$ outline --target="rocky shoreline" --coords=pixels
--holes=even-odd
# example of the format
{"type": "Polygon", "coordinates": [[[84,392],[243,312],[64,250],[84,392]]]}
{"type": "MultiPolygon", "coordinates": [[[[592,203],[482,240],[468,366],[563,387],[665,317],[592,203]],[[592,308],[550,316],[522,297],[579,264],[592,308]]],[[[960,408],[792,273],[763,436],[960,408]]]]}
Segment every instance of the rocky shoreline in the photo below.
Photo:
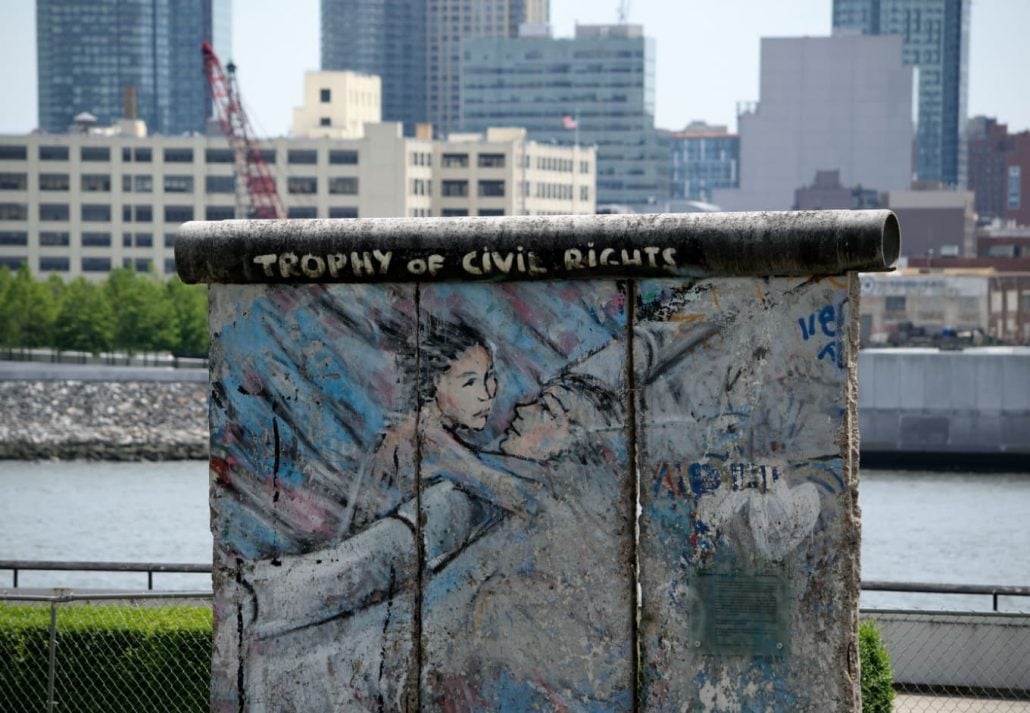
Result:
{"type": "Polygon", "coordinates": [[[208,454],[207,400],[206,383],[179,381],[12,381],[0,381],[0,459],[120,460],[133,461],[206,459],[208,454]]]}

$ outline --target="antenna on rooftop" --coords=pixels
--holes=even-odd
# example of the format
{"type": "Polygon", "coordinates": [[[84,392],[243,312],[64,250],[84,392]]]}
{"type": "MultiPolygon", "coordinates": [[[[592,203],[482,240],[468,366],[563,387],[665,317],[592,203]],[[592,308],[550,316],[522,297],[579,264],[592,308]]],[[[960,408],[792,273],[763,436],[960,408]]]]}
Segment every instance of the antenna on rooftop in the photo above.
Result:
{"type": "Polygon", "coordinates": [[[627,22],[630,0],[620,0],[617,11],[618,17],[618,23],[624,26],[627,22]]]}

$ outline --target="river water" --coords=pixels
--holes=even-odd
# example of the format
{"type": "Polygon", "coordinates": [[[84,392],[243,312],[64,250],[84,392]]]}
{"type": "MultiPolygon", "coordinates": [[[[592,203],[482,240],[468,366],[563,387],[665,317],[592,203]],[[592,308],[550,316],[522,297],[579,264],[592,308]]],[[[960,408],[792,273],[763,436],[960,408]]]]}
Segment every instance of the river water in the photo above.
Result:
{"type": "MultiPolygon", "coordinates": [[[[0,559],[211,563],[206,461],[144,463],[0,461],[0,559]]],[[[1030,586],[1030,474],[867,470],[862,471],[860,502],[862,509],[862,575],[864,580],[1030,586]]],[[[143,589],[147,584],[145,574],[22,573],[18,576],[21,587],[109,587],[143,589]]],[[[974,609],[990,607],[990,598],[864,593],[863,606],[974,609]]],[[[156,588],[210,589],[210,579],[205,575],[155,575],[156,588]]],[[[1030,610],[1030,598],[1004,598],[1002,609],[1030,610]]],[[[10,572],[0,570],[0,588],[10,586],[10,572]]]]}

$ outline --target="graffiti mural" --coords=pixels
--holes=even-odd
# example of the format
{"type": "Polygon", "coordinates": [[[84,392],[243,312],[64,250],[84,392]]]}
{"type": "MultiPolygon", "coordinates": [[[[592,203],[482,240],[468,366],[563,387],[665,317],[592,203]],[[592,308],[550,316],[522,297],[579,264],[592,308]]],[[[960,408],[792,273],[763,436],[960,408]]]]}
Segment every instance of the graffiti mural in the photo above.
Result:
{"type": "Polygon", "coordinates": [[[840,556],[852,549],[856,535],[853,475],[845,461],[848,433],[846,421],[853,285],[847,278],[734,278],[693,282],[641,281],[636,308],[637,332],[659,334],[678,324],[695,325],[700,340],[673,365],[655,370],[646,359],[636,359],[641,508],[640,571],[642,598],[641,652],[642,704],[647,711],[844,710],[853,704],[852,671],[831,670],[837,661],[850,660],[847,650],[857,572],[852,558],[840,556]]]}
{"type": "Polygon", "coordinates": [[[212,481],[218,593],[214,701],[219,710],[631,710],[633,686],[633,489],[627,439],[627,287],[613,281],[496,285],[231,287],[212,298],[212,481]]]}
{"type": "Polygon", "coordinates": [[[847,710],[855,671],[834,663],[853,660],[857,567],[850,553],[857,544],[854,467],[850,460],[855,281],[849,278],[724,278],[695,280],[577,281],[387,285],[229,285],[211,291],[211,459],[216,601],[213,709],[221,711],[414,711],[847,710]]]}

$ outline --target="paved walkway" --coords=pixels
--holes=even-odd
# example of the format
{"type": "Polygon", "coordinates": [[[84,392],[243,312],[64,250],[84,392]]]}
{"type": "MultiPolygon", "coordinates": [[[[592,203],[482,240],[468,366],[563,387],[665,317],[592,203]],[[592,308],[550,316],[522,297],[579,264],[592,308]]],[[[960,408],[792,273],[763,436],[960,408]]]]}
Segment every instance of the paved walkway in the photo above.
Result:
{"type": "Polygon", "coordinates": [[[895,713],[1030,713],[1030,701],[1019,701],[995,699],[964,698],[926,695],[898,694],[895,700],[895,713]]]}

